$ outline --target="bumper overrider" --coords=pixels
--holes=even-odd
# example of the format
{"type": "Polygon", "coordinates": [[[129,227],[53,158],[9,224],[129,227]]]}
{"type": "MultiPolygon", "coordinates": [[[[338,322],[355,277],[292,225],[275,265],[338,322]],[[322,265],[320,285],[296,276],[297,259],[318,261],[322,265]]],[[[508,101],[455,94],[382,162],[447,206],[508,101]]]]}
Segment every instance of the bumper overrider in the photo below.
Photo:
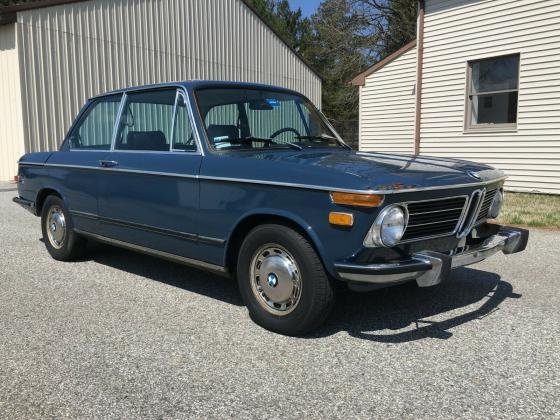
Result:
{"type": "Polygon", "coordinates": [[[415,279],[419,287],[427,287],[439,284],[447,279],[452,268],[469,265],[479,262],[500,251],[506,254],[510,254],[522,251],[526,248],[529,232],[523,229],[508,227],[500,227],[498,231],[477,245],[453,250],[446,254],[432,251],[423,251],[415,253],[407,258],[384,263],[372,264],[360,264],[348,262],[336,262],[334,265],[339,277],[347,281],[368,284],[387,285],[400,283],[415,279]]]}

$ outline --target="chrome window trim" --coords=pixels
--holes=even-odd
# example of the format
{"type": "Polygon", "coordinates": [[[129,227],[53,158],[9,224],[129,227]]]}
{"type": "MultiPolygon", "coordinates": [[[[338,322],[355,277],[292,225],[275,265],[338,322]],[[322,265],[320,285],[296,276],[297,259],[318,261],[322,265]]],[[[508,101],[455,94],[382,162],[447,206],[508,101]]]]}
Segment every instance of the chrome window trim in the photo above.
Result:
{"type": "MultiPolygon", "coordinates": [[[[168,154],[172,153],[196,155],[204,156],[198,135],[198,132],[194,124],[193,116],[187,92],[183,86],[179,85],[173,85],[161,87],[144,89],[144,88],[123,92],[123,96],[119,108],[116,121],[114,126],[110,152],[123,153],[152,154],[168,154]],[[172,136],[170,140],[170,146],[169,150],[160,151],[148,150],[135,150],[115,149],[117,131],[121,116],[129,93],[137,93],[148,92],[154,90],[170,90],[174,88],[176,89],[176,97],[172,119],[173,123],[172,130],[172,136]],[[192,150],[172,149],[173,139],[175,128],[176,106],[177,95],[183,96],[188,113],[191,126],[193,132],[196,145],[196,150],[192,150]]],[[[174,176],[178,176],[180,174],[174,174],[174,176]]],[[[88,150],[92,152],[96,150],[88,150]]]]}
{"type": "MultiPolygon", "coordinates": [[[[497,182],[504,181],[507,177],[502,177],[491,180],[476,183],[458,184],[430,187],[422,187],[405,189],[385,190],[375,190],[371,189],[365,190],[334,187],[306,184],[271,181],[252,179],[198,175],[190,175],[182,173],[167,173],[138,170],[134,172],[149,174],[177,177],[191,178],[195,178],[203,180],[233,182],[251,184],[266,185],[295,188],[324,191],[328,191],[345,192],[363,194],[373,194],[388,195],[415,192],[432,191],[473,187],[478,187],[497,182]]],[[[110,171],[129,171],[127,170],[112,168],[103,168],[91,166],[86,166],[66,164],[45,163],[41,166],[52,167],[62,167],[110,171]]],[[[445,197],[439,199],[453,198],[457,196],[445,197]]],[[[19,164],[25,165],[25,161],[19,164]]],[[[420,200],[423,201],[431,201],[429,200],[420,200]]]]}
{"type": "MultiPolygon", "coordinates": [[[[201,156],[205,156],[205,152],[202,143],[202,139],[201,139],[198,127],[195,122],[194,112],[191,105],[191,101],[194,101],[196,104],[196,97],[192,96],[194,93],[192,95],[186,90],[183,85],[181,88],[185,96],[185,100],[194,136],[197,147],[197,154],[200,154],[201,156]]],[[[184,153],[186,151],[180,151],[184,153]]]]}
{"type": "Polygon", "coordinates": [[[112,136],[110,148],[110,152],[116,151],[115,150],[115,145],[118,127],[119,127],[123,110],[128,96],[126,92],[123,92],[120,105],[117,113],[116,120],[114,124],[112,136]]]}
{"type": "Polygon", "coordinates": [[[176,121],[177,111],[178,99],[180,94],[178,89],[176,89],[175,94],[175,98],[172,116],[171,127],[171,136],[169,144],[169,148],[168,152],[172,152],[173,148],[173,144],[175,140],[175,133],[176,121]]]}
{"type": "MultiPolygon", "coordinates": [[[[175,115],[174,114],[173,131],[172,138],[170,144],[170,148],[172,153],[187,154],[204,155],[203,151],[198,134],[198,131],[194,123],[194,117],[192,111],[190,102],[188,99],[187,92],[183,89],[177,89],[177,95],[182,96],[187,110],[189,122],[190,123],[194,141],[195,142],[196,150],[189,150],[177,149],[173,148],[175,127],[176,123],[175,115]]],[[[176,114],[176,108],[175,111],[176,114]]]]}

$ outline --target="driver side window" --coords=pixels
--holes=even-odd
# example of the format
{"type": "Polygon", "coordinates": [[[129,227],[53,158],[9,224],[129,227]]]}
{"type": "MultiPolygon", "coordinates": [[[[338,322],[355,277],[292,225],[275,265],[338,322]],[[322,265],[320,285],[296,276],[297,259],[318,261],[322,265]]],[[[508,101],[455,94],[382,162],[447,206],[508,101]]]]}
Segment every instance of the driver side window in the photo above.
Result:
{"type": "Polygon", "coordinates": [[[119,94],[94,100],[89,106],[85,113],[69,135],[68,138],[70,149],[81,150],[110,150],[113,131],[122,95],[119,94]]]}

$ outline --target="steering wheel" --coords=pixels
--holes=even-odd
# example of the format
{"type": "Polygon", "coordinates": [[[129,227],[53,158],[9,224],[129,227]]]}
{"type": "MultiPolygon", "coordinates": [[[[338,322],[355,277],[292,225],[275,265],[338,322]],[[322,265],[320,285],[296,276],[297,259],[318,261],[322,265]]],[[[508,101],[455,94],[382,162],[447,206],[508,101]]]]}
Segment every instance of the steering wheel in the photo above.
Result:
{"type": "Polygon", "coordinates": [[[289,127],[284,127],[286,128],[282,128],[274,132],[270,137],[272,139],[283,133],[288,132],[292,132],[296,134],[296,136],[301,136],[301,135],[296,129],[289,127]]]}

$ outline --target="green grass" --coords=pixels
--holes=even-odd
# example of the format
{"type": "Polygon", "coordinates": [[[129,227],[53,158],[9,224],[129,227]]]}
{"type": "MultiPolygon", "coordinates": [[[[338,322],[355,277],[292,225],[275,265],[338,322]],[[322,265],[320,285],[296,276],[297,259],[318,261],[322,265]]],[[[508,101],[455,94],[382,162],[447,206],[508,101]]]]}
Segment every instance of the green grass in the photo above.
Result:
{"type": "Polygon", "coordinates": [[[532,227],[555,228],[560,228],[560,195],[551,195],[522,193],[506,192],[504,206],[501,215],[495,222],[502,224],[519,225],[532,227]]]}

